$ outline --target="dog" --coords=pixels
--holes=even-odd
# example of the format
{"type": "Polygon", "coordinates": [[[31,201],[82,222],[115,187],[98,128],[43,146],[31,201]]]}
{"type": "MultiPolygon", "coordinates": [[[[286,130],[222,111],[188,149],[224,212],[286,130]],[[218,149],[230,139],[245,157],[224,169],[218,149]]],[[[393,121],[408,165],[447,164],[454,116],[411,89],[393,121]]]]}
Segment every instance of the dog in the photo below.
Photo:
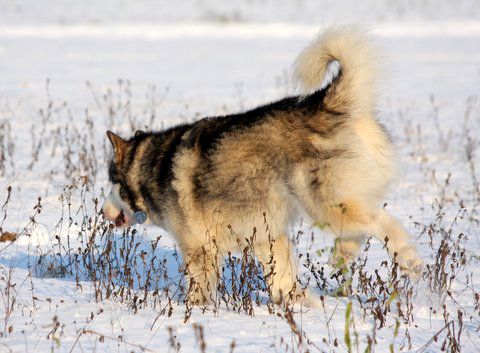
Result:
{"type": "MultiPolygon", "coordinates": [[[[229,252],[241,251],[254,230],[254,253],[264,268],[274,265],[274,270],[268,280],[272,299],[277,303],[298,299],[296,287],[296,273],[287,229],[299,211],[305,213],[316,223],[324,224],[336,239],[333,262],[340,260],[347,263],[359,254],[364,237],[372,235],[384,243],[401,268],[411,275],[418,275],[422,268],[422,262],[404,227],[381,206],[385,193],[397,170],[394,147],[385,129],[375,118],[375,105],[376,55],[368,36],[358,28],[346,26],[328,30],[316,39],[298,56],[293,72],[303,92],[238,114],[204,118],[193,123],[176,126],[160,132],[137,131],[128,141],[109,131],[107,135],[113,147],[114,154],[108,171],[112,189],[103,207],[104,217],[122,227],[133,225],[138,215],[163,228],[175,236],[184,259],[189,287],[188,299],[195,304],[210,302],[216,292],[218,268],[222,258],[229,252]],[[339,71],[330,81],[322,85],[334,61],[339,71]]],[[[315,297],[309,292],[301,298],[306,305],[314,305],[315,297]]]]}

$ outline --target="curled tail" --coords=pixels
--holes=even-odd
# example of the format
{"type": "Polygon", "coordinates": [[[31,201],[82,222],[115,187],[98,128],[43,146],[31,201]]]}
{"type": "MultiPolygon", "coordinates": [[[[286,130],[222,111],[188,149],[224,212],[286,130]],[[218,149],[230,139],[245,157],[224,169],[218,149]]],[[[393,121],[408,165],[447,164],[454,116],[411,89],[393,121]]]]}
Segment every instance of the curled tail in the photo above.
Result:
{"type": "Polygon", "coordinates": [[[327,90],[323,103],[328,109],[347,113],[355,118],[373,114],[374,98],[375,59],[374,50],[366,33],[356,26],[343,26],[328,30],[311,43],[297,58],[294,69],[294,75],[304,92],[309,93],[319,90],[326,77],[331,62],[338,62],[340,66],[338,73],[333,79],[327,90]]]}

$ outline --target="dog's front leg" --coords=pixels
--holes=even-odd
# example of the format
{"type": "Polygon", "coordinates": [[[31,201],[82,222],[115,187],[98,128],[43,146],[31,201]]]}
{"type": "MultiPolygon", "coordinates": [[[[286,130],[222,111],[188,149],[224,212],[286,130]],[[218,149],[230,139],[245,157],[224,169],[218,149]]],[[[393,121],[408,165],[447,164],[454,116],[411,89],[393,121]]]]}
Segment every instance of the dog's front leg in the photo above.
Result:
{"type": "Polygon", "coordinates": [[[218,257],[215,252],[211,250],[208,246],[203,246],[193,251],[189,252],[184,255],[185,259],[186,274],[188,295],[186,300],[193,305],[201,305],[215,302],[215,297],[217,289],[218,276],[218,257]]]}
{"type": "Polygon", "coordinates": [[[272,300],[277,304],[301,304],[310,307],[319,307],[319,301],[317,297],[307,289],[302,290],[297,282],[297,267],[292,258],[292,245],[287,236],[283,234],[269,241],[259,242],[255,248],[255,253],[262,265],[264,274],[272,300]]]}

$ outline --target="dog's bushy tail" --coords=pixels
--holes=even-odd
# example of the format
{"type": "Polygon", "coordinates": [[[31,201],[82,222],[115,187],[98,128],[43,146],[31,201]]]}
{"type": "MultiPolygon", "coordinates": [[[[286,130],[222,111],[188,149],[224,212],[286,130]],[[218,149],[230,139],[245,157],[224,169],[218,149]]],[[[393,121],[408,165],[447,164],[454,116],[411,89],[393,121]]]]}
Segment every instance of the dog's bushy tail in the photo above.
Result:
{"type": "Polygon", "coordinates": [[[327,91],[322,104],[331,110],[347,113],[354,117],[360,117],[372,114],[374,107],[374,84],[376,61],[373,47],[365,30],[355,26],[343,26],[329,29],[316,39],[299,55],[295,63],[294,76],[305,93],[312,93],[319,90],[326,77],[331,63],[338,62],[340,66],[338,73],[332,80],[331,84],[326,87],[327,91]]]}

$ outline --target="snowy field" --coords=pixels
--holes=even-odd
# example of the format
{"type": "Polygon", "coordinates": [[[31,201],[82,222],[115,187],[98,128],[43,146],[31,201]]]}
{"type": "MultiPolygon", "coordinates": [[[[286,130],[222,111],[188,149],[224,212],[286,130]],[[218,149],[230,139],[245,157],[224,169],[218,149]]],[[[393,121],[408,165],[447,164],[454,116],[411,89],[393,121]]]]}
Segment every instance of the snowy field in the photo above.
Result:
{"type": "Polygon", "coordinates": [[[120,1],[116,12],[111,1],[65,2],[0,1],[0,233],[17,233],[16,241],[0,242],[0,352],[440,352],[478,352],[480,345],[480,10],[478,1],[360,2],[349,1],[352,5],[342,17],[342,6],[332,1],[243,1],[228,7],[221,2],[186,1],[177,7],[164,3],[120,1]],[[104,134],[108,128],[126,137],[138,129],[158,129],[207,116],[237,112],[294,93],[288,74],[296,55],[324,25],[349,21],[368,23],[385,60],[379,91],[378,116],[395,138],[402,170],[391,189],[385,206],[408,227],[427,266],[421,280],[413,283],[399,273],[380,243],[370,240],[365,251],[346,273],[325,264],[333,246],[332,238],[307,220],[300,220],[289,232],[297,248],[301,283],[320,295],[323,308],[277,308],[269,300],[260,274],[248,251],[227,261],[216,305],[204,308],[192,308],[184,304],[185,282],[180,270],[181,260],[172,237],[160,228],[140,226],[125,232],[110,228],[97,213],[108,189],[107,166],[111,148],[104,134]]]}

